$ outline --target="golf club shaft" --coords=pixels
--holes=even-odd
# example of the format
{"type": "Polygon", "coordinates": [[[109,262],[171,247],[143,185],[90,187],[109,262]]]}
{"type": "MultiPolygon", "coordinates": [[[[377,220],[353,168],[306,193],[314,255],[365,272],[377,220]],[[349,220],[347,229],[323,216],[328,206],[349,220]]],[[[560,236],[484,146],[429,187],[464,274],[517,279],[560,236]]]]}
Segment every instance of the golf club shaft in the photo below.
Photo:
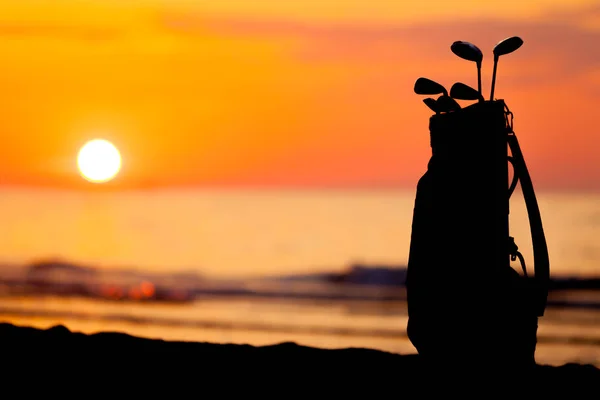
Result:
{"type": "Polygon", "coordinates": [[[480,94],[482,94],[482,90],[481,75],[481,67],[479,64],[477,68],[478,70],[478,90],[480,94]]]}
{"type": "Polygon", "coordinates": [[[496,77],[497,71],[497,66],[499,57],[495,55],[494,59],[493,72],[491,86],[490,101],[493,101],[495,86],[496,77]]]}

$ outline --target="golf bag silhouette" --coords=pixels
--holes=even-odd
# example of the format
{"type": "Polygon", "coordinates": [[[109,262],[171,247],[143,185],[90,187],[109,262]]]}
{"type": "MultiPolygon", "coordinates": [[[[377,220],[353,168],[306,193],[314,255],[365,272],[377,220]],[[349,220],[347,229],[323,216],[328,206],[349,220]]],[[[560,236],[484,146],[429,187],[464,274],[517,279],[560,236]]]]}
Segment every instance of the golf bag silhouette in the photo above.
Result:
{"type": "Polygon", "coordinates": [[[549,263],[546,243],[537,202],[530,177],[512,126],[512,115],[503,100],[479,102],[453,112],[431,115],[429,122],[432,155],[425,173],[418,182],[414,208],[406,285],[409,317],[407,329],[409,338],[422,358],[430,363],[454,365],[457,359],[471,363],[492,365],[534,366],[538,317],[543,316],[548,292],[549,263]],[[519,182],[527,208],[532,237],[535,275],[529,278],[523,258],[509,233],[509,198],[519,182]],[[520,274],[510,264],[519,259],[524,271],[520,274]],[[512,182],[509,186],[509,163],[513,166],[512,182]]]}

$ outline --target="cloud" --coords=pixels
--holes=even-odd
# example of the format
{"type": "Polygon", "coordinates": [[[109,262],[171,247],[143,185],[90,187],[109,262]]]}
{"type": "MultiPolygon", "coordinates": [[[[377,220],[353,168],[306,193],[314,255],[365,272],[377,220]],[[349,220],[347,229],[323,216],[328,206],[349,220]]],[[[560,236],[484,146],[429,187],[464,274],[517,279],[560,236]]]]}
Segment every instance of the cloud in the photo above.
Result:
{"type": "MultiPolygon", "coordinates": [[[[576,23],[586,25],[590,21],[594,20],[597,21],[600,16],[600,3],[592,4],[582,7],[574,8],[569,8],[563,7],[559,9],[552,9],[546,12],[543,16],[546,20],[550,20],[558,22],[563,22],[576,23]]],[[[596,30],[600,27],[596,26],[596,30]]]]}
{"type": "Polygon", "coordinates": [[[416,23],[411,25],[362,23],[304,23],[290,20],[274,19],[227,18],[215,19],[190,15],[164,15],[163,26],[173,32],[186,35],[204,34],[211,32],[222,35],[268,40],[289,41],[288,54],[299,61],[317,63],[339,62],[356,63],[412,63],[416,60],[426,63],[435,60],[440,61],[445,51],[451,56],[449,49],[450,42],[456,40],[470,40],[482,48],[487,60],[491,59],[492,48],[500,39],[517,34],[525,40],[525,46],[513,60],[529,65],[536,65],[541,68],[534,74],[513,83],[534,85],[544,81],[580,77],[600,67],[600,30],[593,30],[584,22],[600,14],[600,5],[560,12],[550,12],[538,19],[523,20],[483,19],[447,20],[442,22],[416,23]]]}

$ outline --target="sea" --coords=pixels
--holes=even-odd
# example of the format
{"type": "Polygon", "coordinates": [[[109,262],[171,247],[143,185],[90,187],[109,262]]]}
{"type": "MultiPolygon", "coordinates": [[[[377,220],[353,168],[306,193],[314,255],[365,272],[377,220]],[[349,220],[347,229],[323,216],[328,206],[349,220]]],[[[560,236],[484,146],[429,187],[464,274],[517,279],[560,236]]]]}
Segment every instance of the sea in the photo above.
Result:
{"type": "MultiPolygon", "coordinates": [[[[409,250],[415,190],[385,189],[166,189],[114,192],[93,192],[5,187],[0,189],[0,322],[44,328],[60,324],[79,332],[117,331],[150,338],[262,345],[289,342],[324,348],[366,347],[402,354],[417,353],[406,335],[407,312],[404,281],[409,250]]],[[[551,276],[555,282],[544,317],[540,317],[536,362],[551,365],[573,363],[600,365],[600,193],[540,191],[537,195],[550,255],[551,276]]],[[[531,271],[533,258],[527,212],[519,189],[511,197],[510,230],[531,271]]]]}

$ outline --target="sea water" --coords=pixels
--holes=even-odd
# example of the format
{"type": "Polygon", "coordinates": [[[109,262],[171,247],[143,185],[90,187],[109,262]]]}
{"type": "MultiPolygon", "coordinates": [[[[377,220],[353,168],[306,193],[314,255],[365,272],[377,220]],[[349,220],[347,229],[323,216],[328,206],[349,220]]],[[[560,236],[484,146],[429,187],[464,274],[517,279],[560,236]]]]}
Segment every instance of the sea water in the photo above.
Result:
{"type": "MultiPolygon", "coordinates": [[[[405,266],[408,258],[415,190],[284,190],[200,189],[115,192],[85,192],[5,188],[0,191],[0,261],[6,274],[12,265],[25,266],[36,260],[60,260],[89,266],[104,271],[127,269],[141,272],[168,274],[184,273],[217,279],[247,280],[298,274],[306,275],[345,271],[351,264],[405,266]]],[[[350,298],[343,301],[325,301],[305,296],[303,300],[226,297],[199,299],[187,304],[126,304],[79,298],[43,297],[16,298],[8,296],[1,299],[0,319],[25,325],[46,326],[62,323],[73,329],[84,331],[118,330],[145,336],[174,339],[261,344],[289,341],[323,347],[368,347],[403,353],[415,352],[406,335],[406,302],[366,302],[350,298]]],[[[600,276],[600,195],[589,193],[539,192],[538,199],[549,249],[552,277],[591,278],[600,276]]],[[[600,304],[598,291],[561,293],[568,300],[576,299],[568,308],[550,307],[540,323],[537,362],[559,364],[578,361],[600,365],[600,304]]],[[[531,242],[526,210],[520,192],[516,191],[511,201],[510,230],[530,269],[533,265],[531,242]]]]}

